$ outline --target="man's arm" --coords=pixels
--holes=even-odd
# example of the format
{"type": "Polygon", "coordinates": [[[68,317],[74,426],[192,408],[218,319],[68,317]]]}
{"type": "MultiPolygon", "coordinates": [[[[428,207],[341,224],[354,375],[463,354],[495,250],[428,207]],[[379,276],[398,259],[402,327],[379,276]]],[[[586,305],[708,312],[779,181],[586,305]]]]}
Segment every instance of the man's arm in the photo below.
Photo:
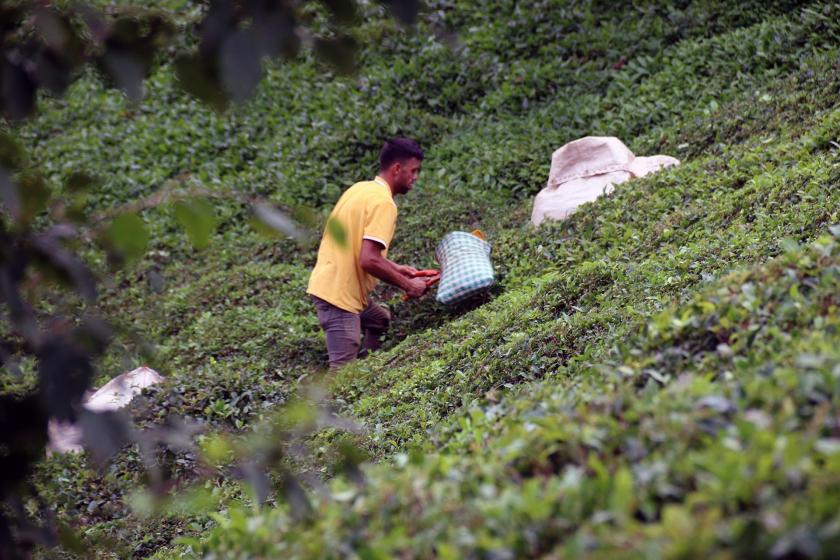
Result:
{"type": "Polygon", "coordinates": [[[360,266],[364,271],[381,280],[404,290],[409,297],[420,297],[427,291],[428,287],[425,281],[420,278],[413,278],[407,275],[408,271],[414,269],[396,263],[382,256],[381,252],[383,248],[378,242],[363,238],[360,256],[360,266]]]}

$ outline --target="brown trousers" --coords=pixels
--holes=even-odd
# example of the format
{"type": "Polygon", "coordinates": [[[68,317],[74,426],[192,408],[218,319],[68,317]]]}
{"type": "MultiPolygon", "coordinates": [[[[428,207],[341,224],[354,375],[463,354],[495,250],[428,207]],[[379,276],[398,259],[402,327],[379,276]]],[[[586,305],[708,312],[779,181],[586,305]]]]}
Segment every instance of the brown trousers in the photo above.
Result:
{"type": "Polygon", "coordinates": [[[387,331],[391,320],[390,313],[383,307],[370,300],[366,308],[360,313],[353,313],[337,307],[315,296],[311,296],[315,306],[320,324],[325,333],[330,369],[336,369],[371,350],[379,349],[381,336],[387,331]],[[363,332],[364,340],[360,341],[363,332]]]}

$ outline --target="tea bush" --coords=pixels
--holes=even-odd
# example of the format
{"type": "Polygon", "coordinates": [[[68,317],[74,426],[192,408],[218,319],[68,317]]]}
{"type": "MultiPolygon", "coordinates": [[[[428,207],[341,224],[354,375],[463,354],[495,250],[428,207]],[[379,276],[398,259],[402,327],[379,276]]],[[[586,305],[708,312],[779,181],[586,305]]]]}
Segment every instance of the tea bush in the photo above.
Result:
{"type": "MultiPolygon", "coordinates": [[[[127,505],[139,478],[139,459],[129,450],[105,473],[92,472],[76,457],[48,458],[37,479],[65,522],[80,527],[86,543],[113,541],[99,556],[218,557],[501,558],[524,557],[831,557],[840,544],[837,515],[840,447],[837,431],[839,232],[840,83],[837,79],[840,9],[832,2],[532,2],[427,2],[419,27],[410,33],[380,18],[372,5],[356,32],[375,39],[356,78],[333,77],[311,60],[272,66],[250,103],[220,115],[181,94],[167,65],[152,76],[145,101],[132,105],[87,75],[63,100],[51,100],[22,132],[55,190],[74,169],[97,172],[105,181],[87,202],[99,213],[150,194],[170,180],[211,191],[220,226],[207,250],[193,251],[166,207],[143,211],[154,245],[139,264],[117,277],[104,300],[107,313],[158,346],[155,364],[168,379],[132,408],[139,423],[153,426],[173,414],[204,422],[214,430],[242,433],[313,378],[324,377],[323,338],[304,292],[318,237],[268,241],[251,232],[241,196],[264,196],[292,210],[309,207],[315,231],[343,187],[373,173],[377,147],[388,134],[411,134],[428,149],[421,181],[400,204],[400,223],[391,255],[398,261],[432,267],[434,246],[446,231],[479,227],[489,234],[500,284],[482,300],[452,310],[425,300],[403,303],[392,289],[379,290],[397,318],[385,350],[328,378],[332,400],[366,428],[352,440],[371,457],[362,487],[334,473],[327,459],[339,436],[327,430],[309,442],[324,461],[303,467],[329,478],[310,520],[296,520],[281,499],[257,509],[231,480],[212,478],[218,514],[162,512],[144,517],[127,505]],[[618,135],[638,154],[668,153],[683,159],[682,165],[624,185],[561,223],[529,227],[530,198],[544,185],[552,150],[587,133],[618,135]]],[[[141,349],[135,340],[121,340],[101,363],[109,375],[137,363],[141,349]]],[[[195,457],[172,457],[172,469],[194,480],[195,457]]],[[[171,4],[188,19],[196,8],[186,2],[171,4]]]]}

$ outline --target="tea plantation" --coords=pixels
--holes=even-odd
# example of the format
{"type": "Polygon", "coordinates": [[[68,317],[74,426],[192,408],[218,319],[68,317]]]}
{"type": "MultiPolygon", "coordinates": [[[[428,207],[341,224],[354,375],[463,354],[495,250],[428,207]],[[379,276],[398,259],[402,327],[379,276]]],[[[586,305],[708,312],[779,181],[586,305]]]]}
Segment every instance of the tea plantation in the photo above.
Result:
{"type": "MultiPolygon", "coordinates": [[[[202,424],[201,453],[170,453],[162,459],[178,482],[167,498],[145,493],[141,457],[130,448],[102,471],[89,467],[84,455],[51,456],[40,465],[35,481],[64,524],[78,535],[77,551],[41,550],[42,557],[269,558],[834,558],[840,549],[840,7],[836,2],[752,1],[653,2],[436,0],[425,2],[417,27],[402,29],[378,6],[364,5],[365,19],[353,32],[365,43],[358,74],[342,78],[309,58],[270,66],[251,102],[218,114],[178,89],[171,66],[163,65],[146,84],[145,100],[133,105],[91,75],[74,84],[66,97],[41,101],[39,115],[16,130],[57,191],[73,171],[88,171],[103,179],[86,204],[102,216],[165,189],[209,193],[218,225],[206,249],[193,248],[168,203],[140,211],[151,240],[144,257],[109,279],[102,303],[109,318],[157,347],[152,364],[168,379],[130,408],[139,426],[152,427],[175,417],[202,424]],[[324,340],[305,289],[326,214],[345,186],[372,175],[381,140],[395,134],[416,137],[427,151],[423,171],[413,192],[402,199],[392,258],[424,268],[434,266],[434,246],[447,231],[481,228],[490,240],[499,283],[485,298],[451,310],[429,297],[405,303],[392,288],[379,291],[396,318],[385,349],[334,374],[327,373],[324,340]],[[564,221],[535,229],[528,222],[533,197],[545,184],[553,149],[584,135],[618,135],[637,155],[670,154],[682,165],[628,183],[564,221]],[[231,461],[252,451],[267,419],[301,413],[295,396],[312,385],[360,430],[323,429],[304,440],[311,457],[287,462],[308,483],[309,515],[279,490],[262,506],[232,474],[231,461]],[[298,238],[264,238],[250,224],[248,200],[267,199],[298,217],[304,234],[298,238]]],[[[101,363],[102,381],[146,360],[138,338],[122,336],[101,363]]],[[[167,2],[184,25],[199,16],[197,4],[167,2]]],[[[105,271],[104,257],[91,247],[86,256],[105,271]]]]}

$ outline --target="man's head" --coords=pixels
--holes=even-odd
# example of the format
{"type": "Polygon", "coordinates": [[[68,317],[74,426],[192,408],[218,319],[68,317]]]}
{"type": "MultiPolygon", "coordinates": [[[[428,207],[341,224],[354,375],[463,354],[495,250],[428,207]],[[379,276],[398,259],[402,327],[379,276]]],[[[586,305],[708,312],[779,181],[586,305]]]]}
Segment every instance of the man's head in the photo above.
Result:
{"type": "Polygon", "coordinates": [[[393,194],[405,194],[411,189],[419,173],[424,155],[423,151],[415,141],[407,138],[393,138],[386,141],[381,148],[379,159],[380,163],[379,174],[390,184],[393,194]]]}

